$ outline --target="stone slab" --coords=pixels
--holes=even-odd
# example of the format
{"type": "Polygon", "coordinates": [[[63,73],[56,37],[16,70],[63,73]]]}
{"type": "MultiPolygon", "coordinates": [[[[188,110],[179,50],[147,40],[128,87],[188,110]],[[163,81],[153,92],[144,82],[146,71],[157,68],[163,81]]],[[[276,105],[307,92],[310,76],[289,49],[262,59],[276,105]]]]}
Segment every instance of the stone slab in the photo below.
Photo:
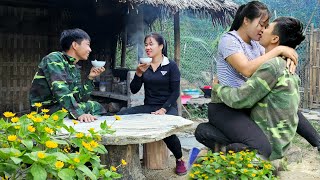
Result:
{"type": "MultiPolygon", "coordinates": [[[[192,126],[193,121],[188,120],[179,116],[167,115],[140,114],[135,114],[133,115],[124,115],[120,116],[122,120],[115,121],[115,116],[100,116],[96,121],[89,123],[80,123],[73,125],[73,122],[69,119],[65,119],[65,124],[68,126],[73,126],[76,131],[87,133],[90,128],[94,128],[96,131],[100,130],[100,124],[106,120],[108,125],[114,124],[111,127],[117,131],[113,134],[102,135],[102,144],[109,145],[121,145],[136,144],[153,142],[161,140],[173,134],[184,131],[186,129],[192,126]]],[[[61,134],[65,134],[68,132],[64,130],[61,134]]]]}

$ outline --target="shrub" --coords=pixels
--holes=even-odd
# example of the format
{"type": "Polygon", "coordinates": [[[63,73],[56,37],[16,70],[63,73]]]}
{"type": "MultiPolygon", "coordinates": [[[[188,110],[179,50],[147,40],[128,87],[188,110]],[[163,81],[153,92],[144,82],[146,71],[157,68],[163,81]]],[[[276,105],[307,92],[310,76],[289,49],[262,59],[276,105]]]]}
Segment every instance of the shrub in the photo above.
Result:
{"type": "MultiPolygon", "coordinates": [[[[49,110],[45,109],[40,110],[41,104],[36,102],[39,112],[32,112],[17,118],[13,112],[3,112],[4,118],[0,118],[0,176],[4,179],[93,179],[114,179],[121,178],[121,175],[116,172],[119,167],[127,163],[123,160],[118,167],[111,166],[108,170],[105,165],[101,165],[99,155],[107,153],[106,147],[99,143],[102,134],[113,133],[114,131],[105,122],[100,124],[101,130],[97,132],[92,128],[85,134],[77,131],[71,126],[66,126],[63,119],[67,115],[67,111],[63,109],[53,113],[52,115],[48,115],[49,110]],[[58,135],[63,128],[69,133],[68,137],[58,135]]],[[[74,126],[79,122],[74,120],[74,126]]]]}
{"type": "Polygon", "coordinates": [[[189,179],[208,179],[212,180],[229,179],[239,179],[244,180],[251,179],[255,180],[268,179],[278,179],[272,173],[274,168],[269,161],[265,161],[260,158],[256,157],[256,152],[243,151],[236,153],[230,151],[226,154],[222,152],[218,153],[214,153],[210,151],[205,155],[197,159],[195,163],[192,167],[189,174],[189,179]]]}

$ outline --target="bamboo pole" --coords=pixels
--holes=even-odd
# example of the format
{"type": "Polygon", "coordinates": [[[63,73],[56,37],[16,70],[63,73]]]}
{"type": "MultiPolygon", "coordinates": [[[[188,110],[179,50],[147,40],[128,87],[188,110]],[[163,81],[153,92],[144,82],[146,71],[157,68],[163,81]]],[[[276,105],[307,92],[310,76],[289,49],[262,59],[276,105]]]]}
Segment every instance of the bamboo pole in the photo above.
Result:
{"type": "MultiPolygon", "coordinates": [[[[174,14],[174,59],[178,66],[179,68],[180,66],[181,51],[180,42],[180,22],[179,11],[174,14]]],[[[182,110],[181,97],[180,95],[177,101],[178,109],[178,113],[180,117],[182,114],[182,110]]],[[[180,91],[181,93],[181,88],[180,91]]]]}
{"type": "Polygon", "coordinates": [[[313,73],[313,52],[314,42],[313,38],[314,32],[314,25],[312,24],[311,23],[310,34],[311,32],[310,37],[310,57],[309,61],[310,67],[310,80],[309,95],[310,99],[309,100],[309,108],[312,108],[313,106],[313,80],[314,82],[313,73]]]}

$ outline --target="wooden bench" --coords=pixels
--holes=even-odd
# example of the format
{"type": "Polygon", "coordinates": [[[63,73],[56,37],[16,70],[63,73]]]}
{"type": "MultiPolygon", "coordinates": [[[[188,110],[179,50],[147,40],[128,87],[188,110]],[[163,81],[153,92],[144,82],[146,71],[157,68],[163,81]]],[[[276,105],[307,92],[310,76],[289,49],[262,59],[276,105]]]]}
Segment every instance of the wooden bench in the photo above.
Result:
{"type": "MultiPolygon", "coordinates": [[[[130,180],[145,179],[144,174],[143,176],[139,155],[139,144],[145,144],[144,157],[144,161],[145,167],[155,169],[160,169],[166,166],[168,155],[168,151],[165,144],[163,143],[162,139],[182,131],[191,126],[193,122],[179,116],[165,115],[141,114],[136,114],[132,115],[125,115],[121,116],[121,120],[115,122],[112,128],[117,131],[113,134],[109,134],[102,136],[102,144],[106,145],[108,152],[106,155],[101,155],[101,161],[109,167],[111,165],[117,165],[121,162],[121,158],[127,161],[127,165],[124,169],[119,168],[119,173],[123,174],[123,179],[130,180]]],[[[101,116],[95,122],[89,123],[80,123],[76,125],[73,125],[72,121],[66,119],[65,122],[68,126],[73,126],[78,132],[88,133],[89,128],[94,128],[97,132],[100,128],[100,124],[106,119],[108,125],[112,124],[115,118],[112,116],[101,116]]]]}

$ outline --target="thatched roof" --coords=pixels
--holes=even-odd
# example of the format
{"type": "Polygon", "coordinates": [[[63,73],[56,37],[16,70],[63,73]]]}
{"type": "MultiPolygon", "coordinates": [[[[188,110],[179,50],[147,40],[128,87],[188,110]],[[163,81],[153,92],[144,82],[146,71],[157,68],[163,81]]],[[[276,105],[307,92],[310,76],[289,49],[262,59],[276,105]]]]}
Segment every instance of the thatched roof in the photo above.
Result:
{"type": "Polygon", "coordinates": [[[127,2],[135,4],[149,4],[153,6],[164,6],[169,8],[173,10],[185,10],[189,9],[196,10],[202,9],[218,11],[231,10],[233,10],[237,8],[236,4],[230,0],[119,0],[119,2],[123,2],[123,3],[127,2]]]}
{"type": "Polygon", "coordinates": [[[231,0],[117,0],[121,3],[126,3],[130,4],[133,9],[136,6],[142,5],[142,4],[160,8],[162,12],[162,15],[165,15],[172,14],[178,11],[187,11],[191,12],[200,16],[210,16],[212,17],[214,21],[222,21],[226,20],[226,17],[232,16],[235,12],[238,6],[238,5],[231,0]]]}

